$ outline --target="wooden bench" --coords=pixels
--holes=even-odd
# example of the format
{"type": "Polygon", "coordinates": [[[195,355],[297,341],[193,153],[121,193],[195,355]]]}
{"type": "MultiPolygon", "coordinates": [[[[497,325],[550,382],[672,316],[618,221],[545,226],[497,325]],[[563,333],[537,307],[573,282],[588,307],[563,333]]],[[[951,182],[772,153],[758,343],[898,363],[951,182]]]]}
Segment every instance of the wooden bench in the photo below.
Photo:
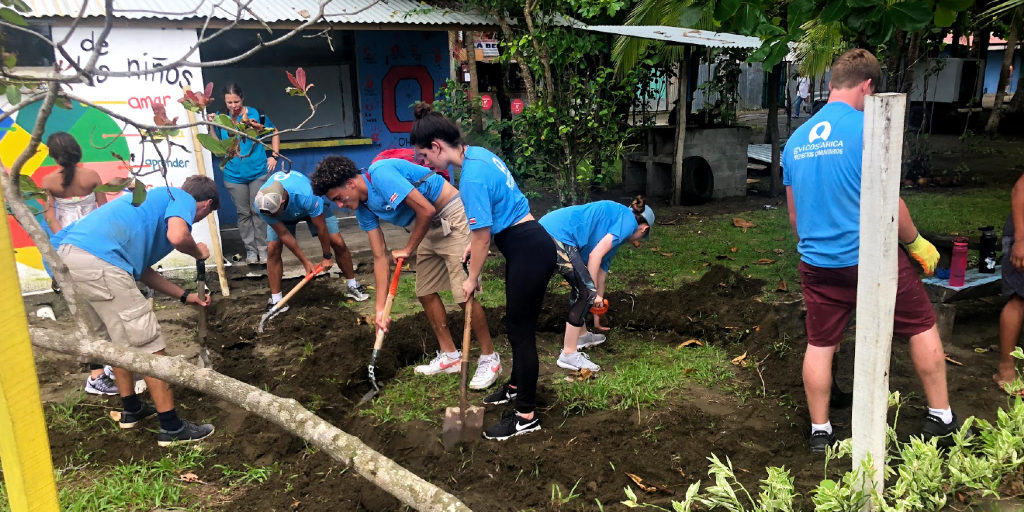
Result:
{"type": "Polygon", "coordinates": [[[963,300],[995,295],[999,294],[1001,290],[1001,266],[997,266],[994,273],[980,273],[976,268],[967,270],[964,285],[960,287],[950,287],[948,278],[929,277],[922,280],[936,313],[938,330],[944,345],[948,345],[951,339],[956,313],[956,302],[963,300]]]}

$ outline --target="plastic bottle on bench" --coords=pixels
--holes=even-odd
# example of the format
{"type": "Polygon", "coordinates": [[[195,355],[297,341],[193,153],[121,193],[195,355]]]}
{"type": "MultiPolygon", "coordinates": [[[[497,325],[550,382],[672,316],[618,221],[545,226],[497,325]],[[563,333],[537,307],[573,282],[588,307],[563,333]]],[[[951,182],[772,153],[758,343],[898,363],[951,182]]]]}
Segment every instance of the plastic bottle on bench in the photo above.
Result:
{"type": "Polygon", "coordinates": [[[993,226],[978,228],[981,232],[979,262],[979,273],[994,273],[997,264],[996,255],[997,238],[993,226]]]}
{"type": "Polygon", "coordinates": [[[959,287],[964,286],[967,263],[968,241],[967,237],[956,237],[954,241],[951,261],[949,285],[953,287],[959,287]]]}

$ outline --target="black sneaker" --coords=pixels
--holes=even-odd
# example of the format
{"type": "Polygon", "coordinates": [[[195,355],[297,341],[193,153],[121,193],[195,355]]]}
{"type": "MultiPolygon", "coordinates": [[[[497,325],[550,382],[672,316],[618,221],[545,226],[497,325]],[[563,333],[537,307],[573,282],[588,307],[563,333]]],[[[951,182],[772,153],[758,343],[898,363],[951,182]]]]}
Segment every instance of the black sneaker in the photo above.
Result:
{"type": "Polygon", "coordinates": [[[832,433],[822,430],[812,432],[810,440],[811,453],[825,453],[830,446],[834,446],[837,442],[836,436],[832,433]]]}
{"type": "Polygon", "coordinates": [[[504,404],[517,398],[517,391],[511,387],[506,383],[493,393],[484,398],[483,403],[486,405],[495,405],[504,404]]]}
{"type": "Polygon", "coordinates": [[[157,411],[153,405],[143,402],[140,410],[136,412],[132,413],[125,411],[121,411],[118,421],[120,428],[125,429],[129,429],[133,428],[141,421],[156,415],[157,411]]]}
{"type": "Polygon", "coordinates": [[[196,442],[206,438],[213,434],[215,430],[214,426],[210,424],[206,424],[200,425],[187,420],[182,420],[182,427],[176,431],[168,431],[161,428],[158,437],[158,446],[165,447],[196,442]]]}
{"type": "Polygon", "coordinates": [[[536,415],[533,419],[529,420],[523,419],[518,412],[512,411],[504,413],[501,421],[482,432],[485,439],[502,441],[515,436],[526,434],[541,430],[539,419],[536,415]]]}
{"type": "MultiPolygon", "coordinates": [[[[937,446],[942,447],[950,447],[955,444],[952,434],[959,430],[960,424],[954,413],[952,423],[946,424],[938,417],[929,413],[925,419],[921,431],[922,439],[926,442],[933,438],[938,438],[937,446]]],[[[972,437],[974,432],[969,429],[965,434],[966,437],[972,437]]]]}

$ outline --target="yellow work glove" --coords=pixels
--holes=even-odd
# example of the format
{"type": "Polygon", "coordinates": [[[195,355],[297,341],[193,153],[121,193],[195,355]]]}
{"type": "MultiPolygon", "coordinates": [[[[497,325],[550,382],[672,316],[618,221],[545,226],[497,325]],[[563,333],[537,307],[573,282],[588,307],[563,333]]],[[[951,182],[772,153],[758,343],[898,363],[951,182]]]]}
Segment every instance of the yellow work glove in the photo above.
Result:
{"type": "Polygon", "coordinates": [[[918,234],[914,241],[906,245],[906,247],[910,254],[921,266],[927,276],[933,275],[936,266],[941,256],[934,245],[918,234]]]}

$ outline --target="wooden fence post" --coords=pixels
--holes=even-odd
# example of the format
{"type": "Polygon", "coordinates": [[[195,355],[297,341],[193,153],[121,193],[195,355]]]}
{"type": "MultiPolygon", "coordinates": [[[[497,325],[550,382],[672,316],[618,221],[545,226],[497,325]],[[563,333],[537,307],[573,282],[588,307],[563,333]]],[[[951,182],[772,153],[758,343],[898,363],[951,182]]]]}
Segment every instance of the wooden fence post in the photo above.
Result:
{"type": "MultiPolygon", "coordinates": [[[[886,444],[890,359],[898,270],[898,206],[906,94],[880,94],[865,97],[865,111],[863,148],[843,148],[850,151],[863,151],[860,210],[860,242],[856,316],[857,320],[852,430],[853,466],[855,471],[869,455],[875,473],[860,482],[861,490],[869,495],[873,487],[879,494],[883,491],[886,444]]],[[[870,500],[864,510],[871,510],[870,500]]]]}
{"type": "MultiPolygon", "coordinates": [[[[211,213],[207,218],[211,237],[211,255],[215,258],[222,295],[226,297],[230,295],[229,287],[225,269],[225,263],[221,243],[218,223],[215,217],[215,213],[211,213]]],[[[202,176],[207,176],[207,172],[205,164],[205,155],[203,151],[203,147],[199,141],[198,136],[198,127],[193,125],[190,129],[193,149],[199,173],[202,176]]],[[[190,110],[186,110],[188,123],[193,124],[197,122],[196,114],[190,110]]],[[[186,91],[191,90],[187,85],[183,89],[186,91]]]]}
{"type": "Polygon", "coordinates": [[[676,138],[674,148],[672,177],[672,205],[680,205],[682,202],[683,168],[686,128],[688,110],[687,99],[688,95],[687,72],[687,59],[684,55],[678,63],[677,85],[677,115],[676,138]]]}

